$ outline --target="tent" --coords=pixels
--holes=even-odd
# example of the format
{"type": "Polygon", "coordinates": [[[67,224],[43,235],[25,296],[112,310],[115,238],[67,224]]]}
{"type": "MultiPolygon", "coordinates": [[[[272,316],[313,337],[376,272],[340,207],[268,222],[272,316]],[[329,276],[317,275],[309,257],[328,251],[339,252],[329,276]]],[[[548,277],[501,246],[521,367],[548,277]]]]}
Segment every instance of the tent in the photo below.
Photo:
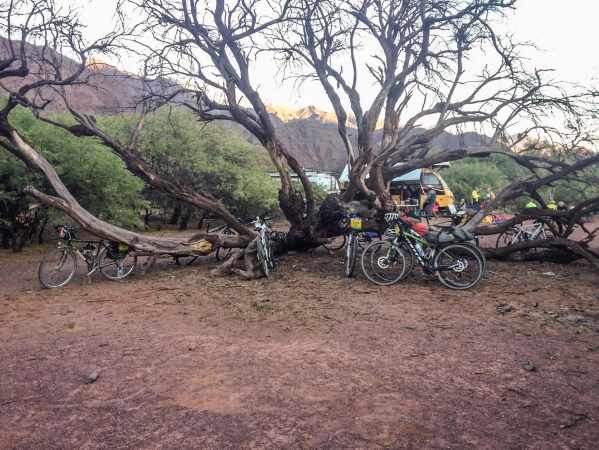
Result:
{"type": "MultiPolygon", "coordinates": [[[[394,179],[393,178],[393,182],[400,182],[412,184],[419,184],[421,179],[422,171],[421,169],[415,169],[415,170],[394,179]]],[[[349,172],[347,164],[343,170],[339,178],[340,183],[349,183],[349,172]]]]}

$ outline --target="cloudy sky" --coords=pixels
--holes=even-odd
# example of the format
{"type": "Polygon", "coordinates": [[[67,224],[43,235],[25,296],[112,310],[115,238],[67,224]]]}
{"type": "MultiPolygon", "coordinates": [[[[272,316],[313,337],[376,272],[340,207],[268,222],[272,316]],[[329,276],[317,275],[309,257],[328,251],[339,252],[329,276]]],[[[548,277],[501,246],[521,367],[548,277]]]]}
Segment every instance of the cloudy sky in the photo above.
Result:
{"type": "MultiPolygon", "coordinates": [[[[599,0],[520,0],[518,9],[502,25],[521,41],[533,41],[543,50],[528,55],[537,67],[550,68],[555,69],[555,78],[562,80],[587,84],[599,78],[599,54],[597,32],[597,18],[599,18],[599,0]]],[[[267,61],[262,60],[254,75],[256,85],[263,86],[268,84],[268,89],[261,90],[266,101],[270,103],[300,107],[311,105],[327,110],[331,109],[327,99],[318,85],[304,85],[302,89],[278,81],[273,84],[273,74],[277,69],[267,61]]],[[[64,4],[72,5],[79,10],[82,20],[89,28],[90,35],[100,36],[111,28],[116,0],[58,0],[64,4]]],[[[134,60],[121,60],[116,64],[130,71],[136,71],[138,62],[134,60]]]]}

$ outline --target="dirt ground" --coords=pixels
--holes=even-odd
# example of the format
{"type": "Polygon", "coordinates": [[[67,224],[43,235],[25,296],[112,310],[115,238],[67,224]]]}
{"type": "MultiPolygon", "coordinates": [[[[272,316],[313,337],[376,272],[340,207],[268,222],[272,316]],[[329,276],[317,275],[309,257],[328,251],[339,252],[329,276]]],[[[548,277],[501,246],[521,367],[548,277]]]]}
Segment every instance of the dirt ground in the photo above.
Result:
{"type": "Polygon", "coordinates": [[[436,281],[418,273],[395,287],[376,287],[362,278],[344,280],[340,257],[320,251],[312,255],[290,255],[282,258],[273,279],[248,282],[235,278],[211,278],[209,272],[215,263],[209,258],[189,268],[178,268],[165,261],[154,272],[119,282],[79,277],[66,289],[41,291],[35,274],[42,249],[33,248],[18,256],[0,252],[0,449],[236,448],[381,448],[596,449],[599,441],[599,276],[580,265],[489,263],[487,278],[473,291],[456,292],[445,289],[436,281]],[[93,371],[99,378],[90,384],[93,371]]]}

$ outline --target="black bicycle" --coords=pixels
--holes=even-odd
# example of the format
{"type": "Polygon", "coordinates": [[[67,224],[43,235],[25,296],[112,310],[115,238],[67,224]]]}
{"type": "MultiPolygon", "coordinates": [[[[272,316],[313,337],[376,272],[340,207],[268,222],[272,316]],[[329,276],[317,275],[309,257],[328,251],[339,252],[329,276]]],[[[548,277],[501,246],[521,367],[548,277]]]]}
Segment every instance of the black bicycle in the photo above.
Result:
{"type": "Polygon", "coordinates": [[[371,282],[380,285],[389,285],[399,282],[410,274],[417,263],[421,266],[426,274],[436,275],[441,283],[451,289],[463,290],[475,286],[483,277],[486,265],[484,256],[477,247],[469,243],[473,237],[463,230],[458,228],[436,232],[428,232],[424,238],[414,231],[409,223],[400,218],[399,214],[390,213],[384,216],[389,225],[386,234],[390,239],[373,243],[364,250],[361,260],[363,272],[371,282]]]}
{"type": "Polygon", "coordinates": [[[112,280],[122,280],[133,272],[137,264],[137,256],[129,250],[128,245],[112,241],[102,240],[85,240],[77,239],[76,235],[78,229],[69,225],[60,225],[55,227],[59,237],[57,247],[48,252],[39,264],[38,277],[41,284],[46,288],[57,288],[66,286],[72,279],[77,271],[78,259],[82,259],[87,264],[87,277],[98,271],[106,278],[112,280]]]}

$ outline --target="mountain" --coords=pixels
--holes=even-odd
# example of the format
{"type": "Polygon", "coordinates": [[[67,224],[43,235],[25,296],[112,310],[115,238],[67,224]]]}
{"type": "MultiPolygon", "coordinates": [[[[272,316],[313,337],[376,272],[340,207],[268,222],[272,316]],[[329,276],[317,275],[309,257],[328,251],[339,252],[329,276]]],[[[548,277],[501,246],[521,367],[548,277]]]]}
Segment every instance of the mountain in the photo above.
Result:
{"type": "MultiPolygon", "coordinates": [[[[334,113],[320,110],[312,106],[298,109],[281,106],[268,105],[268,109],[271,114],[280,138],[294,156],[307,168],[328,171],[340,172],[346,164],[347,156],[341,140],[338,134],[336,117],[334,113]]],[[[165,92],[177,85],[173,81],[167,80],[148,81],[100,61],[96,60],[90,62],[81,78],[87,79],[89,83],[69,87],[66,93],[69,101],[76,110],[86,113],[97,114],[113,114],[134,110],[148,87],[154,92],[165,92]]],[[[37,64],[41,48],[28,45],[25,52],[30,58],[31,74],[24,79],[16,78],[3,79],[1,83],[12,91],[39,78],[48,68],[37,64]]],[[[467,133],[460,135],[444,133],[433,142],[433,146],[440,149],[453,149],[467,144],[478,145],[486,142],[487,137],[474,133],[467,133]]],[[[64,106],[58,94],[52,89],[46,88],[41,90],[41,98],[52,100],[48,109],[55,112],[63,110],[64,106]]],[[[55,54],[66,74],[76,68],[76,63],[63,55],[55,54]]],[[[7,40],[0,37],[0,59],[6,58],[8,54],[7,40]]],[[[357,133],[355,120],[350,120],[350,137],[355,141],[357,133]]],[[[257,141],[244,130],[240,130],[251,142],[257,141]]],[[[226,126],[240,128],[227,122],[226,126]]]]}

